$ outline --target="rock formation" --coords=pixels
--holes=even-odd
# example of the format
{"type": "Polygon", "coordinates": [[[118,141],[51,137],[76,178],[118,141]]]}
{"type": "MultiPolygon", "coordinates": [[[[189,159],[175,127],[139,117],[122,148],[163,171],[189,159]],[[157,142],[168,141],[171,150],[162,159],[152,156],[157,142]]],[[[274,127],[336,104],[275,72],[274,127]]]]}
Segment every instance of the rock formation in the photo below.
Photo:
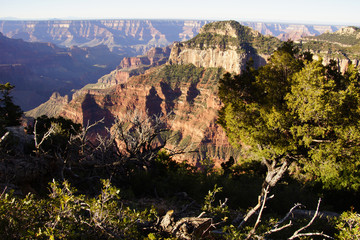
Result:
{"type": "Polygon", "coordinates": [[[171,51],[170,47],[165,47],[163,48],[153,48],[148,51],[146,55],[134,57],[124,57],[123,59],[117,68],[109,74],[105,75],[98,80],[98,85],[95,87],[99,88],[99,84],[103,84],[103,87],[106,87],[118,84],[125,84],[130,77],[145,73],[146,70],[152,67],[161,65],[166,63],[169,57],[171,51]]]}
{"type": "Polygon", "coordinates": [[[45,115],[49,117],[55,117],[59,116],[60,113],[65,105],[69,103],[69,100],[67,95],[66,95],[62,97],[58,92],[54,92],[48,101],[42,104],[36,108],[29,111],[24,114],[27,115],[25,116],[34,118],[39,117],[43,115],[45,115]]]}
{"type": "Polygon", "coordinates": [[[202,67],[206,68],[211,67],[221,67],[226,71],[239,74],[246,65],[246,63],[250,58],[253,59],[257,67],[265,64],[268,57],[269,50],[263,53],[261,48],[256,48],[254,44],[260,37],[264,44],[272,41],[270,53],[271,52],[276,49],[280,42],[271,37],[265,37],[247,27],[241,25],[234,21],[229,21],[225,22],[221,22],[211,23],[202,28],[199,34],[194,38],[188,41],[174,44],[169,60],[169,64],[193,64],[197,67],[202,67]]]}

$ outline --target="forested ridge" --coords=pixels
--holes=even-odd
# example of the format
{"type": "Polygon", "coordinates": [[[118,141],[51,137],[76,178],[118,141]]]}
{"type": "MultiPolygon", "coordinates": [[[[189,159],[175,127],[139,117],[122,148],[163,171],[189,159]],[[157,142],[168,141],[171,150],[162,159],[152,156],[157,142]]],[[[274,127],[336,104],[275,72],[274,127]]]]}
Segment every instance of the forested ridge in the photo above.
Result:
{"type": "Polygon", "coordinates": [[[218,121],[234,146],[241,150],[243,158],[236,163],[232,157],[221,164],[221,168],[215,168],[212,159],[207,158],[199,162],[197,166],[176,162],[172,157],[187,151],[187,146],[182,146],[172,151],[167,150],[167,143],[173,143],[176,135],[169,130],[166,119],[172,116],[154,116],[134,110],[121,118],[115,118],[112,128],[105,128],[102,120],[82,126],[63,118],[49,118],[45,116],[38,118],[23,131],[15,126],[20,124],[21,110],[11,102],[11,84],[1,85],[0,109],[3,113],[0,118],[1,135],[0,150],[0,238],[5,239],[354,239],[359,239],[359,178],[360,108],[359,70],[351,65],[341,73],[334,61],[324,66],[321,60],[313,60],[311,53],[302,52],[291,42],[286,42],[273,53],[266,66],[254,69],[251,60],[241,75],[225,74],[219,84],[219,96],[223,104],[218,121]],[[102,129],[102,134],[97,134],[92,129],[102,129]]]}

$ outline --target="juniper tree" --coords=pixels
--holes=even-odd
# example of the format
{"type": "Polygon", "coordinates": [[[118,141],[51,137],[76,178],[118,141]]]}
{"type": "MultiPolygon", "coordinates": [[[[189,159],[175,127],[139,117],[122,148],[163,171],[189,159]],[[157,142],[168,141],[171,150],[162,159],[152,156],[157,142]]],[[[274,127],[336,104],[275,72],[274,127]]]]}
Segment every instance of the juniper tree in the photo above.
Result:
{"type": "MultiPolygon", "coordinates": [[[[313,60],[309,54],[300,54],[291,42],[287,42],[270,57],[266,65],[256,70],[249,65],[243,74],[234,76],[226,74],[220,82],[219,91],[219,96],[224,104],[219,113],[219,123],[225,130],[232,144],[246,146],[249,158],[261,160],[268,166],[269,170],[287,169],[290,163],[294,163],[311,178],[322,182],[325,187],[349,189],[356,189],[360,187],[359,167],[360,147],[360,108],[359,70],[350,64],[347,70],[342,74],[333,60],[326,66],[322,65],[322,60],[313,60]]],[[[268,181],[265,185],[271,184],[271,176],[268,181]]],[[[275,178],[273,184],[279,179],[275,178]]]]}
{"type": "Polygon", "coordinates": [[[0,84],[0,91],[1,95],[0,102],[0,126],[3,130],[4,127],[21,125],[20,124],[20,119],[22,115],[22,111],[20,107],[14,104],[13,101],[11,94],[11,90],[15,87],[10,84],[11,83],[7,83],[5,84],[0,84]]]}

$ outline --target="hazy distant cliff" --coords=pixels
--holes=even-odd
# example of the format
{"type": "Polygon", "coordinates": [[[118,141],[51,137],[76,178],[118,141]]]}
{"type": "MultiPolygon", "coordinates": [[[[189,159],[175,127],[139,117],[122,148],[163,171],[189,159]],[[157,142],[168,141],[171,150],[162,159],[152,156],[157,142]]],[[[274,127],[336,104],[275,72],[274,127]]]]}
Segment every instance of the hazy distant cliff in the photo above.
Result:
{"type": "MultiPolygon", "coordinates": [[[[139,54],[143,54],[152,47],[163,47],[168,45],[175,41],[183,41],[191,39],[198,34],[202,26],[211,21],[203,20],[52,20],[50,21],[0,21],[0,31],[8,37],[15,38],[21,38],[27,41],[51,42],[62,46],[69,47],[75,45],[83,47],[91,47],[101,45],[105,45],[114,52],[133,56],[139,54]]],[[[283,40],[291,39],[296,40],[305,36],[313,36],[321,34],[325,32],[332,32],[338,30],[339,26],[306,25],[294,24],[260,23],[250,22],[240,22],[243,26],[248,26],[264,35],[271,35],[283,40]]]]}
{"type": "Polygon", "coordinates": [[[124,53],[132,55],[146,52],[150,47],[166,46],[170,44],[174,41],[187,40],[195,36],[199,30],[208,21],[179,21],[173,20],[169,21],[165,20],[67,20],[60,20],[58,21],[0,21],[0,32],[11,38],[21,38],[27,41],[51,42],[61,46],[69,47],[74,45],[92,47],[99,45],[106,45],[111,50],[118,53],[124,53]]]}
{"type": "Polygon", "coordinates": [[[13,39],[5,37],[0,32],[0,83],[4,83],[9,82],[15,86],[14,95],[14,99],[16,104],[20,105],[22,109],[26,111],[37,106],[45,101],[51,96],[54,91],[58,91],[62,94],[70,94],[72,89],[78,89],[89,83],[95,82],[100,77],[116,67],[121,60],[121,56],[110,52],[108,48],[104,46],[99,46],[92,48],[82,48],[74,47],[66,49],[58,47],[51,43],[34,43],[26,42],[20,39],[13,39]]]}
{"type": "Polygon", "coordinates": [[[343,72],[351,61],[355,66],[359,66],[360,46],[360,28],[354,27],[344,27],[333,33],[327,32],[322,34],[318,36],[312,36],[304,37],[301,41],[301,47],[306,50],[310,50],[317,58],[321,57],[326,65],[332,59],[338,62],[338,66],[343,72]]]}

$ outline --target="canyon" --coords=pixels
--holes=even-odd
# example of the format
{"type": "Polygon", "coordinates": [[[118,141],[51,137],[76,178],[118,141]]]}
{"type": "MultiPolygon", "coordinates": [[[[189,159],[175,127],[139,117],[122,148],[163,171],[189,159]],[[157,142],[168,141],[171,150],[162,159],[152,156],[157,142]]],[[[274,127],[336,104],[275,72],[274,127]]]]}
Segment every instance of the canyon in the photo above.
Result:
{"type": "MultiPolygon", "coordinates": [[[[219,80],[225,72],[240,73],[245,66],[247,60],[253,58],[257,66],[265,64],[267,58],[257,54],[256,42],[262,35],[255,32],[250,28],[241,25],[233,20],[228,22],[212,23],[205,26],[214,26],[213,31],[203,27],[199,34],[191,40],[183,42],[181,48],[177,42],[171,47],[171,54],[167,48],[157,48],[150,50],[148,54],[138,58],[124,58],[118,68],[111,73],[99,79],[97,83],[88,85],[73,94],[72,100],[64,105],[58,115],[85,125],[105,117],[105,126],[110,127],[115,117],[122,117],[130,110],[136,109],[148,114],[167,115],[171,116],[168,123],[172,133],[177,135],[176,141],[172,143],[171,148],[185,147],[193,153],[180,157],[194,164],[205,158],[216,159],[218,164],[232,156],[236,159],[240,157],[239,151],[232,148],[227,140],[226,135],[216,121],[221,102],[217,95],[217,85],[219,80]],[[200,55],[207,55],[210,50],[216,53],[208,56],[201,61],[197,61],[195,66],[193,59],[200,55]],[[201,50],[195,42],[201,42],[205,36],[214,44],[202,45],[201,50]],[[233,55],[231,67],[227,68],[223,56],[233,55]],[[127,74],[125,78],[121,73],[127,73],[140,69],[144,69],[131,76],[127,74]],[[216,44],[216,40],[230,40],[221,46],[216,44]],[[251,38],[242,40],[247,33],[252,33],[251,38]],[[165,59],[169,60],[164,64],[159,63],[165,59]],[[152,56],[159,56],[156,61],[152,56]]],[[[274,41],[272,36],[263,41],[274,41]]]]}
{"type": "MultiPolygon", "coordinates": [[[[96,121],[105,118],[104,125],[109,128],[116,117],[122,117],[130,110],[136,109],[148,114],[167,115],[171,117],[168,123],[171,130],[177,137],[170,147],[174,150],[179,147],[187,147],[191,154],[184,155],[180,158],[195,164],[204,159],[214,159],[217,165],[233,156],[236,160],[242,157],[239,150],[234,149],[228,142],[226,135],[216,121],[221,102],[217,95],[217,86],[219,80],[226,71],[235,74],[241,73],[249,59],[252,59],[256,68],[265,64],[269,56],[281,43],[279,39],[269,36],[264,36],[260,33],[235,21],[209,23],[201,28],[198,35],[188,41],[176,42],[171,47],[153,48],[145,55],[134,57],[125,57],[114,71],[98,79],[97,83],[87,85],[73,94],[71,101],[56,94],[45,104],[30,112],[34,118],[44,109],[52,109],[54,104],[61,107],[55,109],[51,114],[71,119],[75,122],[85,125],[96,121]]],[[[349,59],[339,58],[338,64],[346,69],[349,59]]],[[[321,52],[312,52],[318,57],[324,57],[321,52]]],[[[329,61],[326,57],[323,61],[329,61]]]]}
{"type": "MultiPolygon", "coordinates": [[[[0,21],[0,30],[5,36],[16,39],[20,38],[26,41],[37,42],[50,42],[63,47],[79,46],[80,47],[92,47],[101,45],[105,45],[113,52],[130,56],[140,55],[144,54],[153,47],[164,47],[169,45],[176,41],[185,41],[195,37],[203,26],[212,21],[206,20],[129,20],[123,19],[115,20],[64,20],[30,21],[0,21]]],[[[342,26],[274,23],[250,22],[239,21],[241,25],[247,26],[264,35],[270,35],[284,41],[289,39],[296,40],[306,36],[315,36],[327,32],[335,32],[342,26]]]]}
{"type": "MultiPolygon", "coordinates": [[[[168,125],[176,138],[170,145],[173,151],[177,148],[186,148],[191,154],[183,155],[180,160],[187,160],[195,165],[205,159],[214,159],[217,165],[231,157],[238,159],[242,157],[239,150],[234,149],[228,142],[226,135],[216,122],[221,103],[217,95],[217,86],[219,80],[225,72],[240,74],[248,61],[252,60],[256,68],[264,65],[271,54],[281,43],[280,39],[269,35],[264,35],[259,32],[236,21],[224,21],[222,22],[213,22],[202,25],[200,21],[192,25],[184,32],[173,34],[173,36],[183,36],[182,41],[176,41],[170,45],[162,46],[161,41],[150,44],[144,40],[142,47],[138,48],[128,45],[132,52],[129,56],[125,56],[112,70],[98,75],[97,82],[80,82],[86,86],[74,91],[72,95],[62,97],[63,93],[54,93],[47,102],[28,112],[27,116],[35,118],[44,114],[51,116],[61,116],[85,125],[105,118],[104,125],[98,127],[110,127],[116,117],[122,117],[130,110],[137,109],[150,116],[154,114],[169,116],[168,125]],[[146,53],[135,56],[130,56],[135,53],[142,53],[145,49],[149,49],[146,53]]],[[[36,46],[47,46],[53,49],[53,53],[56,57],[61,54],[66,56],[73,62],[76,58],[80,62],[86,61],[98,69],[105,69],[100,66],[108,66],[109,62],[99,62],[102,50],[111,56],[119,57],[121,50],[113,45],[95,44],[91,47],[83,45],[66,48],[60,48],[51,43],[31,43],[20,40],[10,39],[25,45],[32,50],[36,46]]],[[[300,48],[318,41],[315,36],[299,39],[300,48]]],[[[328,62],[325,49],[312,49],[312,53],[328,62]]],[[[343,54],[338,59],[338,64],[346,68],[349,59],[343,54]]],[[[129,27],[125,33],[145,40],[145,35],[139,35],[129,27]]],[[[170,44],[165,41],[166,37],[157,37],[160,31],[153,31],[154,35],[151,39],[163,39],[162,43],[170,44]]],[[[23,62],[13,62],[13,66],[27,66],[23,56],[23,62]]],[[[325,34],[334,34],[330,30],[324,27],[325,34]]],[[[2,35],[2,39],[10,40],[2,35]]],[[[10,63],[9,57],[5,62],[10,63]]],[[[100,71],[92,71],[99,74],[100,71]]],[[[180,30],[185,31],[183,26],[180,30]]]]}
{"type": "MultiPolygon", "coordinates": [[[[136,58],[146,54],[150,49],[171,46],[175,41],[178,48],[183,48],[183,42],[192,39],[199,33],[201,28],[211,21],[203,20],[124,20],[58,20],[36,21],[0,21],[0,47],[2,51],[1,55],[0,78],[1,83],[9,82],[16,86],[14,92],[14,100],[23,110],[27,111],[45,102],[55,92],[71,97],[73,89],[79,89],[90,83],[95,83],[100,77],[105,76],[102,80],[105,84],[110,78],[104,74],[116,74],[116,78],[111,78],[114,83],[124,81],[138,72],[144,73],[145,69],[150,67],[152,63],[145,63],[146,58],[136,58]],[[135,65],[147,66],[137,70],[128,68],[128,64],[135,65]]],[[[332,26],[270,23],[240,22],[242,25],[251,27],[255,31],[268,36],[274,36],[282,40],[286,40],[290,38],[295,40],[305,36],[315,36],[325,32],[332,32],[338,30],[341,26],[332,26]]],[[[222,52],[212,49],[207,51],[206,55],[198,49],[193,49],[188,52],[182,51],[182,58],[198,56],[202,56],[202,59],[193,59],[192,63],[199,67],[198,61],[208,61],[222,52]]],[[[211,63],[209,67],[225,66],[228,59],[242,58],[245,62],[245,57],[231,51],[227,51],[223,58],[211,63]]],[[[270,52],[264,55],[253,54],[253,59],[258,57],[265,59],[270,52]]],[[[238,65],[228,62],[234,68],[239,69],[238,65]]],[[[170,61],[176,61],[174,53],[170,61]]]]}

